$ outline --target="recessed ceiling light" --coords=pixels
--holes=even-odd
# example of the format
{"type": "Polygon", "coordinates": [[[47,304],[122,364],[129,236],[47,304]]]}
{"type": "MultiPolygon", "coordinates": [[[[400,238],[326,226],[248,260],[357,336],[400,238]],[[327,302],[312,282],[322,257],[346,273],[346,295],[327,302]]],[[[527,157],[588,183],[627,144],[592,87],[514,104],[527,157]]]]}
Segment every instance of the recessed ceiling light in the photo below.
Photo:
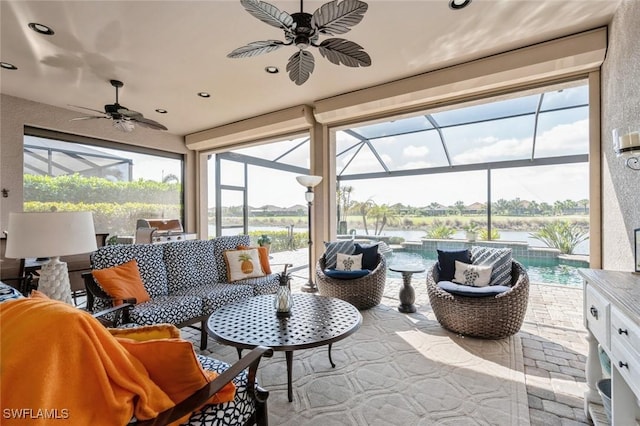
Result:
{"type": "Polygon", "coordinates": [[[0,67],[4,69],[11,70],[17,70],[18,68],[14,65],[10,63],[4,62],[0,62],[0,67]]]}
{"type": "Polygon", "coordinates": [[[34,31],[40,34],[47,35],[53,35],[54,33],[53,29],[45,25],[37,23],[29,23],[28,26],[34,31]]]}
{"type": "Polygon", "coordinates": [[[199,92],[198,95],[199,96],[203,98],[209,98],[211,95],[209,93],[205,92],[199,92]]]}
{"type": "Polygon", "coordinates": [[[270,74],[275,74],[279,73],[279,69],[277,67],[273,66],[267,66],[266,68],[265,66],[265,71],[270,74]]]}
{"type": "Polygon", "coordinates": [[[167,112],[167,110],[159,108],[155,110],[157,113],[163,114],[166,114],[167,112]]]}
{"type": "Polygon", "coordinates": [[[449,5],[450,8],[456,10],[462,9],[466,7],[470,4],[472,0],[450,0],[449,5]]]}

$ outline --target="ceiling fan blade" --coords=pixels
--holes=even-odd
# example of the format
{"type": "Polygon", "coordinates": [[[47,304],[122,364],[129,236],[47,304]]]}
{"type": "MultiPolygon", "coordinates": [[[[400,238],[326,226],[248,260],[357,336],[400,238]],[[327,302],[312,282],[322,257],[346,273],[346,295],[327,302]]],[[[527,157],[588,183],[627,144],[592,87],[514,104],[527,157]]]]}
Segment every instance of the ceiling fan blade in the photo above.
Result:
{"type": "Polygon", "coordinates": [[[351,27],[359,23],[363,18],[365,13],[368,9],[368,4],[358,0],[344,0],[338,3],[338,0],[334,0],[323,5],[315,11],[312,17],[311,24],[319,32],[323,34],[332,35],[342,34],[350,31],[351,27]]]}
{"type": "Polygon", "coordinates": [[[83,117],[79,117],[70,119],[69,121],[75,121],[91,119],[109,119],[112,117],[104,116],[85,116],[83,117]]]}
{"type": "Polygon", "coordinates": [[[242,5],[251,15],[268,24],[284,30],[290,29],[293,23],[293,19],[287,12],[281,11],[276,7],[268,3],[257,0],[240,0],[242,5]]]}
{"type": "Polygon", "coordinates": [[[299,50],[290,57],[286,69],[289,73],[290,79],[298,85],[301,85],[307,81],[314,69],[314,58],[312,54],[305,50],[299,50]]]}
{"type": "Polygon", "coordinates": [[[363,49],[363,47],[354,42],[343,39],[335,38],[331,38],[323,41],[318,47],[322,56],[326,58],[331,62],[337,65],[342,64],[351,67],[367,67],[371,65],[371,58],[363,49]]]}
{"type": "Polygon", "coordinates": [[[153,120],[145,118],[141,115],[139,116],[141,117],[132,117],[131,120],[137,123],[142,127],[145,127],[157,130],[168,130],[165,126],[153,120]]]}
{"type": "Polygon", "coordinates": [[[103,111],[95,109],[80,106],[72,105],[69,104],[67,105],[72,107],[86,110],[99,113],[101,114],[105,114],[105,113],[104,109],[103,111]]]}
{"type": "Polygon", "coordinates": [[[143,117],[142,113],[132,110],[128,110],[130,109],[123,107],[121,107],[117,109],[117,113],[125,117],[133,119],[136,119],[140,117],[143,117]]]}
{"type": "Polygon", "coordinates": [[[242,58],[255,56],[266,53],[276,50],[285,45],[282,41],[274,40],[268,40],[264,41],[258,41],[249,43],[249,44],[236,49],[235,49],[226,56],[232,58],[242,58]]]}

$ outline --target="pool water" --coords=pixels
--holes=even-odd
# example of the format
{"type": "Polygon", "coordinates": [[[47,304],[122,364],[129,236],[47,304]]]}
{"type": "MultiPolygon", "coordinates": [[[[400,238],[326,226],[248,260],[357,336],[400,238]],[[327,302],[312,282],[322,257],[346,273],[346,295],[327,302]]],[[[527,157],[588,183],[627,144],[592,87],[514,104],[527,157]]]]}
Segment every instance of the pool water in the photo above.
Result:
{"type": "MultiPolygon", "coordinates": [[[[527,259],[515,259],[522,263],[527,271],[530,281],[536,283],[563,285],[581,287],[583,282],[578,272],[578,268],[583,267],[588,267],[587,262],[576,262],[576,261],[564,263],[560,260],[554,259],[538,259],[531,258],[527,259]]],[[[386,257],[388,266],[413,265],[422,265],[427,272],[438,259],[434,254],[423,252],[413,252],[395,251],[386,257]]],[[[397,278],[401,277],[400,273],[388,271],[387,276],[391,278],[397,278]]],[[[426,277],[426,272],[421,274],[416,274],[415,277],[426,277]]]]}

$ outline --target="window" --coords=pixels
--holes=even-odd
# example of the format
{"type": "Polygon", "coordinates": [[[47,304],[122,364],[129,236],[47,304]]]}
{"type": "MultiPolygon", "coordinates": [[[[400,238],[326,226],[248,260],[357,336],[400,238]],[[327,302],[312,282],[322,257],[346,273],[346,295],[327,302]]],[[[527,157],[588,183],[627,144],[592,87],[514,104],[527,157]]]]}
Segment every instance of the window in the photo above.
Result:
{"type": "Polygon", "coordinates": [[[479,240],[495,240],[512,243],[517,256],[535,258],[547,256],[549,247],[558,250],[561,256],[568,254],[588,255],[589,217],[588,183],[589,121],[588,86],[586,81],[576,81],[538,89],[423,111],[412,116],[358,125],[335,132],[338,191],[338,231],[389,239],[393,243],[408,241],[418,242],[423,238],[467,241],[469,234],[476,233],[479,240]]]}
{"type": "Polygon", "coordinates": [[[183,219],[183,160],[181,155],[166,153],[147,149],[134,151],[133,147],[59,133],[27,128],[24,138],[24,211],[93,211],[96,233],[107,233],[113,236],[134,236],[137,219],[183,219]]]}

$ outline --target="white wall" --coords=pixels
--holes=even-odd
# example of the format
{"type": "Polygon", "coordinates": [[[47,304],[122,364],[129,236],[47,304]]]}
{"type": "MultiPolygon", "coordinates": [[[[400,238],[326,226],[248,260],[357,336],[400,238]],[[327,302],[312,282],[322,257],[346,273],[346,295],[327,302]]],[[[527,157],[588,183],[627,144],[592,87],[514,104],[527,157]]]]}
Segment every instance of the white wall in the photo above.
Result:
{"type": "Polygon", "coordinates": [[[634,270],[633,247],[633,230],[640,227],[640,171],[635,171],[625,167],[623,159],[615,157],[612,146],[612,129],[624,125],[635,125],[640,127],[640,38],[637,33],[640,26],[640,1],[622,1],[609,28],[609,42],[607,56],[602,66],[602,105],[601,130],[603,159],[602,164],[602,209],[603,269],[634,270]]]}

